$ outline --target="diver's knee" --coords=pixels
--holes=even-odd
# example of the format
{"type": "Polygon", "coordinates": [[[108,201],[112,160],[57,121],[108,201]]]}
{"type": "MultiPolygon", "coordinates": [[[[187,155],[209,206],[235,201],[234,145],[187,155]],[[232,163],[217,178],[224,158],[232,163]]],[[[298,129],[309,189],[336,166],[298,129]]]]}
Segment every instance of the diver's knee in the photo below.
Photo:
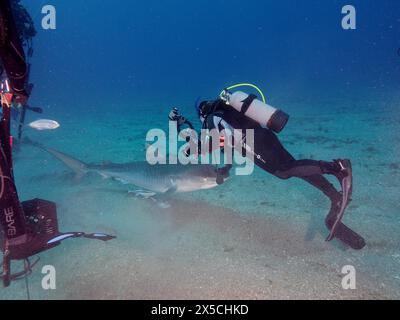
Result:
{"type": "Polygon", "coordinates": [[[274,175],[279,178],[283,180],[287,180],[294,176],[293,175],[291,168],[292,170],[293,165],[294,164],[290,161],[291,162],[284,162],[280,163],[278,167],[276,169],[274,175]]]}
{"type": "Polygon", "coordinates": [[[278,171],[280,170],[276,171],[275,170],[274,175],[277,177],[283,180],[288,180],[290,178],[290,174],[289,176],[285,171],[278,171]]]}

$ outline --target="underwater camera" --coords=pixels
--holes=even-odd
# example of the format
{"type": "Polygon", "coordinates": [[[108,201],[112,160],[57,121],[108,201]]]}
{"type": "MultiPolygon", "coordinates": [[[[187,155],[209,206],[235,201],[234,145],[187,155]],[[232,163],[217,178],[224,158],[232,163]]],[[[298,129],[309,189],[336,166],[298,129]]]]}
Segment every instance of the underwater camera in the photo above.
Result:
{"type": "Polygon", "coordinates": [[[101,233],[87,234],[83,232],[73,232],[63,233],[58,230],[57,209],[55,202],[39,199],[34,199],[20,203],[14,181],[11,164],[12,164],[10,140],[4,129],[6,123],[3,119],[0,123],[0,153],[0,225],[2,226],[0,236],[1,251],[3,252],[3,260],[0,264],[3,268],[3,272],[0,276],[5,287],[9,286],[11,281],[21,279],[31,274],[33,266],[38,262],[38,258],[34,263],[30,262],[29,258],[37,254],[57,246],[65,239],[82,237],[85,238],[107,241],[116,238],[113,236],[101,233]],[[11,271],[11,260],[19,260],[24,261],[24,270],[13,274],[11,271]]]}
{"type": "Polygon", "coordinates": [[[76,238],[80,237],[104,241],[113,240],[115,236],[99,233],[87,234],[83,232],[73,232],[63,233],[59,231],[57,215],[57,208],[55,203],[50,201],[39,199],[34,199],[20,203],[24,214],[27,240],[22,244],[16,244],[12,246],[8,246],[4,238],[2,241],[3,255],[3,275],[0,276],[3,280],[4,287],[9,286],[12,281],[21,279],[31,274],[33,266],[38,262],[39,258],[33,263],[30,262],[29,257],[53,248],[57,246],[64,240],[70,238],[76,238]],[[11,260],[24,260],[24,270],[14,274],[11,273],[11,260]]]}
{"type": "Polygon", "coordinates": [[[3,242],[2,248],[4,253],[3,268],[3,282],[4,286],[9,286],[10,282],[30,273],[32,266],[26,258],[57,246],[60,242],[55,241],[51,243],[51,241],[55,236],[59,235],[56,204],[49,201],[38,199],[35,199],[21,203],[25,218],[25,227],[30,238],[29,245],[17,245],[9,247],[3,242]],[[24,271],[16,274],[11,274],[10,265],[11,260],[27,260],[28,264],[26,266],[24,271]]]}
{"type": "Polygon", "coordinates": [[[22,202],[22,205],[26,220],[28,233],[33,234],[37,240],[37,249],[32,248],[30,254],[35,254],[58,245],[60,242],[49,242],[56,237],[59,233],[57,215],[57,208],[55,203],[50,201],[39,199],[33,199],[33,200],[22,202]]]}

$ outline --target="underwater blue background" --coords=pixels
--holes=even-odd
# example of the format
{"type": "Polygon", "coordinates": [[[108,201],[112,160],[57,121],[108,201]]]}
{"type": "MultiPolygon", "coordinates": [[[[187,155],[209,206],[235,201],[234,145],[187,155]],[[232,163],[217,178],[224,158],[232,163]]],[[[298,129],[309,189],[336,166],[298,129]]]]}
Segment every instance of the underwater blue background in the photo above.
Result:
{"type": "MultiPolygon", "coordinates": [[[[215,97],[226,85],[249,81],[258,84],[274,102],[286,102],[284,98],[301,99],[319,99],[343,96],[365,95],[399,91],[400,41],[399,2],[392,0],[378,1],[374,0],[350,1],[357,9],[357,30],[342,30],[341,25],[341,8],[350,2],[332,0],[236,1],[186,1],[180,0],[158,1],[89,0],[85,1],[52,1],[57,10],[57,31],[40,31],[35,43],[36,54],[33,63],[33,77],[36,87],[33,98],[39,102],[83,111],[89,105],[96,105],[96,109],[121,103],[128,104],[133,111],[136,103],[155,104],[164,107],[175,105],[190,106],[198,96],[215,97]]],[[[39,28],[41,19],[40,9],[47,1],[26,1],[39,28]]]]}
{"type": "MultiPolygon", "coordinates": [[[[354,193],[344,221],[367,239],[367,247],[361,251],[347,250],[337,241],[326,243],[327,230],[323,222],[331,204],[324,196],[299,179],[281,180],[258,169],[250,176],[234,177],[218,188],[173,196],[170,200],[171,208],[162,210],[154,203],[130,198],[126,191],[134,187],[90,175],[77,182],[70,170],[41,150],[25,146],[15,153],[15,176],[21,199],[42,198],[57,202],[60,228],[64,231],[106,232],[117,235],[117,239],[106,244],[76,239],[41,255],[41,261],[30,278],[31,296],[35,299],[216,299],[400,299],[400,206],[398,200],[400,185],[400,1],[394,0],[294,0],[206,1],[50,0],[23,0],[34,20],[38,31],[34,44],[31,79],[35,86],[30,103],[45,108],[43,117],[29,112],[27,122],[41,117],[57,120],[62,125],[58,130],[41,132],[25,129],[26,136],[89,163],[144,161],[146,132],[153,128],[167,128],[169,108],[177,105],[190,120],[196,120],[193,105],[198,97],[215,98],[223,88],[241,82],[256,83],[265,93],[269,103],[289,113],[292,118],[279,137],[295,158],[326,160],[348,158],[353,161],[354,193]],[[47,264],[55,265],[58,277],[56,291],[42,291],[40,267],[47,264]],[[341,287],[341,267],[349,264],[358,268],[357,290],[344,291],[341,287]],[[57,12],[57,30],[41,30],[41,7],[47,4],[55,5],[57,12]],[[357,11],[357,30],[342,30],[342,6],[353,4],[357,11]]],[[[16,282],[7,290],[0,289],[0,299],[26,298],[24,281],[16,282]]]]}

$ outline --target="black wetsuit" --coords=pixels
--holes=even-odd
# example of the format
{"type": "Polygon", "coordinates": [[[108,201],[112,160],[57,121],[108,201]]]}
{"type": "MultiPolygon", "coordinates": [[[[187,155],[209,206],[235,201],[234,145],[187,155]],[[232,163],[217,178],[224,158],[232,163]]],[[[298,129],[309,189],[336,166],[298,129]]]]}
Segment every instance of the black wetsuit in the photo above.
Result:
{"type": "Polygon", "coordinates": [[[206,115],[203,124],[203,128],[208,129],[216,129],[220,131],[226,129],[227,125],[234,129],[254,129],[254,161],[257,166],[281,179],[288,179],[294,177],[300,178],[304,180],[320,190],[335,204],[340,201],[342,196],[328,180],[322,175],[329,174],[337,176],[340,172],[341,168],[336,162],[330,162],[311,160],[310,159],[296,160],[284,147],[276,135],[272,130],[263,127],[254,121],[244,116],[239,112],[233,108],[227,105],[221,100],[212,101],[213,106],[210,113],[206,115]]]}

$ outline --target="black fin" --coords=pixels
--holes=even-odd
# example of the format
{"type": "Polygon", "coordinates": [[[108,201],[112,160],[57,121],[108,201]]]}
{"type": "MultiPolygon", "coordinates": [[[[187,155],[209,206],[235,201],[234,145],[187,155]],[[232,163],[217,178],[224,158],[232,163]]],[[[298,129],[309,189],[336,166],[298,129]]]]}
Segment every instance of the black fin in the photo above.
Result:
{"type": "MultiPolygon", "coordinates": [[[[355,250],[359,250],[363,249],[366,245],[365,239],[360,235],[342,223],[340,222],[341,223],[337,224],[334,237],[350,247],[355,250]]],[[[331,221],[327,220],[326,224],[330,229],[333,225],[333,221],[331,221]]]]}
{"type": "Polygon", "coordinates": [[[350,160],[340,160],[342,166],[343,165],[347,172],[347,176],[343,178],[341,182],[342,188],[342,200],[340,209],[336,216],[330,229],[330,233],[326,240],[327,241],[331,241],[336,235],[337,230],[340,225],[346,209],[350,201],[352,194],[352,168],[350,160]]]}

